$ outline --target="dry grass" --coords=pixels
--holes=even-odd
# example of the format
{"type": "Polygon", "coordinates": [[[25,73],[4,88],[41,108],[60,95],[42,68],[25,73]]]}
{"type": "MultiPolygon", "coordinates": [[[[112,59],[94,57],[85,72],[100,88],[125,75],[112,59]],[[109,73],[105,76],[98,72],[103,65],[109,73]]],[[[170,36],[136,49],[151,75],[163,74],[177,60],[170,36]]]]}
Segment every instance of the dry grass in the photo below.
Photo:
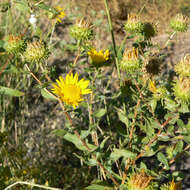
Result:
{"type": "MultiPolygon", "coordinates": [[[[174,0],[168,0],[164,1],[160,0],[109,0],[109,4],[111,12],[114,22],[123,24],[122,23],[127,20],[127,14],[131,12],[137,13],[141,15],[144,20],[151,22],[157,23],[158,25],[158,30],[163,33],[167,27],[168,23],[168,22],[176,13],[181,12],[182,8],[185,4],[186,0],[176,0],[174,4],[174,0]]],[[[100,10],[104,10],[104,1],[102,0],[65,0],[66,4],[69,4],[71,9],[76,8],[74,7],[79,7],[79,14],[85,16],[91,16],[91,14],[92,10],[97,12],[96,18],[95,19],[99,17],[100,10]]],[[[58,3],[62,1],[58,0],[57,0],[58,3]]]]}

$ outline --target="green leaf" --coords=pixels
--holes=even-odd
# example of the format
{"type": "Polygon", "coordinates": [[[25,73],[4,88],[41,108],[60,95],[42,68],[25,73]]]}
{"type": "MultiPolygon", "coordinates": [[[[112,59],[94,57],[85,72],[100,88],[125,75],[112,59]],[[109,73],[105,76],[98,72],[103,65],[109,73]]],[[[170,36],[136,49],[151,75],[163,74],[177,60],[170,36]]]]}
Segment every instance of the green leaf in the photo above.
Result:
{"type": "Polygon", "coordinates": [[[62,137],[68,132],[62,129],[55,129],[57,130],[53,130],[52,133],[53,134],[57,135],[58,136],[62,137]]]}
{"type": "Polygon", "coordinates": [[[185,126],[182,120],[180,119],[178,119],[177,122],[178,125],[182,130],[185,126]]]}
{"type": "Polygon", "coordinates": [[[45,4],[42,2],[37,5],[40,9],[41,9],[45,10],[54,14],[56,14],[57,13],[55,9],[50,6],[45,4]]]}
{"type": "Polygon", "coordinates": [[[22,92],[11,88],[0,86],[0,94],[5,94],[6,95],[20,97],[18,96],[22,96],[25,94],[22,92]]]}
{"type": "Polygon", "coordinates": [[[190,135],[186,135],[188,136],[184,136],[184,141],[189,144],[190,142],[190,135]]]}
{"type": "Polygon", "coordinates": [[[102,141],[100,145],[100,149],[103,149],[106,142],[110,137],[109,136],[103,139],[105,140],[102,141]]]}
{"type": "Polygon", "coordinates": [[[165,98],[165,108],[173,112],[175,112],[178,106],[176,102],[172,100],[167,98],[166,100],[165,98]]]}
{"type": "Polygon", "coordinates": [[[163,165],[167,168],[165,169],[169,169],[169,167],[167,159],[163,153],[159,152],[157,155],[158,160],[163,164],[165,164],[163,165]]]}
{"type": "Polygon", "coordinates": [[[153,148],[148,148],[150,149],[146,150],[143,156],[144,157],[150,157],[156,154],[159,150],[153,150],[153,148]]]}
{"type": "Polygon", "coordinates": [[[91,130],[81,130],[81,139],[83,139],[87,137],[91,132],[91,130]]]}
{"type": "Polygon", "coordinates": [[[19,11],[24,12],[30,12],[30,7],[28,6],[28,2],[25,0],[16,0],[15,3],[15,9],[16,7],[19,11]]]}
{"type": "Polygon", "coordinates": [[[136,156],[136,154],[128,150],[122,149],[114,149],[110,156],[110,159],[114,161],[118,160],[120,157],[129,158],[134,159],[136,156]]]}
{"type": "Polygon", "coordinates": [[[165,132],[161,133],[158,137],[158,140],[161,141],[162,141],[166,142],[170,140],[170,137],[166,134],[168,133],[163,133],[165,132]]]}
{"type": "Polygon", "coordinates": [[[91,185],[85,188],[85,190],[113,190],[113,188],[111,187],[100,185],[92,184],[94,185],[91,185]]]}
{"type": "Polygon", "coordinates": [[[120,121],[123,122],[127,127],[129,123],[128,122],[128,118],[122,111],[118,111],[118,116],[120,121]]]}
{"type": "MultiPolygon", "coordinates": [[[[73,143],[77,148],[83,151],[86,151],[87,149],[83,144],[81,140],[75,135],[68,133],[64,135],[63,138],[68,141],[73,143]]],[[[92,150],[90,151],[93,151],[98,148],[99,147],[97,147],[94,145],[87,143],[86,142],[87,146],[92,150]]]]}
{"type": "Polygon", "coordinates": [[[44,98],[53,100],[57,100],[57,98],[50,93],[48,93],[45,89],[41,89],[41,94],[44,98]]]}
{"type": "Polygon", "coordinates": [[[151,107],[153,112],[154,112],[157,106],[157,99],[153,99],[150,101],[150,105],[151,107]]]}
{"type": "Polygon", "coordinates": [[[180,153],[183,151],[183,141],[178,141],[175,147],[174,152],[175,154],[180,153]]]}
{"type": "Polygon", "coordinates": [[[96,112],[95,113],[95,117],[100,118],[104,115],[106,114],[106,109],[100,109],[96,112]]]}
{"type": "Polygon", "coordinates": [[[183,103],[178,111],[184,113],[189,113],[190,111],[190,109],[189,104],[183,103]]]}
{"type": "Polygon", "coordinates": [[[0,48],[3,48],[5,43],[5,41],[4,40],[0,40],[0,48]]]}

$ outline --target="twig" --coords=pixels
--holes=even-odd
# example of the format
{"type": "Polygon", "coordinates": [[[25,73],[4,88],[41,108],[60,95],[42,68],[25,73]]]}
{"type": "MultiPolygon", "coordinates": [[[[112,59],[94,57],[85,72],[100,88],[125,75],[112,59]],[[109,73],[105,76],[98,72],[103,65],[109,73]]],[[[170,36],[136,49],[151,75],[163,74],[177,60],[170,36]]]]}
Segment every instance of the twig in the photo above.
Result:
{"type": "MultiPolygon", "coordinates": [[[[42,85],[42,82],[34,75],[26,63],[25,66],[35,80],[41,85],[42,85]]],[[[44,89],[45,91],[52,96],[58,100],[59,100],[57,97],[45,88],[44,89]]]]}
{"type": "Polygon", "coordinates": [[[131,147],[131,143],[134,129],[137,115],[138,108],[140,104],[140,99],[138,99],[138,101],[136,105],[136,108],[133,121],[132,126],[130,131],[129,140],[129,147],[131,147]]]}
{"type": "Polygon", "coordinates": [[[168,39],[164,45],[162,49],[166,48],[169,43],[172,39],[176,33],[176,31],[174,31],[169,37],[168,39]]]}
{"type": "Polygon", "coordinates": [[[8,189],[12,188],[12,187],[17,185],[19,184],[23,185],[21,184],[25,185],[28,185],[37,187],[50,190],[62,190],[58,188],[54,188],[41,185],[36,184],[29,182],[17,181],[19,182],[16,182],[13,184],[4,189],[4,190],[8,190],[8,189]]]}
{"type": "MultiPolygon", "coordinates": [[[[161,133],[163,128],[167,125],[172,118],[169,118],[161,125],[162,127],[158,132],[152,139],[153,140],[150,140],[148,144],[147,143],[146,147],[148,150],[149,148],[151,145],[151,144],[155,142],[161,133]]],[[[137,154],[137,158],[136,156],[135,160],[133,160],[133,164],[134,166],[135,162],[145,154],[146,150],[144,152],[144,150],[140,152],[138,156],[137,154]]]]}
{"type": "Polygon", "coordinates": [[[5,69],[8,64],[8,59],[7,61],[3,66],[1,69],[0,74],[1,75],[5,69]]]}

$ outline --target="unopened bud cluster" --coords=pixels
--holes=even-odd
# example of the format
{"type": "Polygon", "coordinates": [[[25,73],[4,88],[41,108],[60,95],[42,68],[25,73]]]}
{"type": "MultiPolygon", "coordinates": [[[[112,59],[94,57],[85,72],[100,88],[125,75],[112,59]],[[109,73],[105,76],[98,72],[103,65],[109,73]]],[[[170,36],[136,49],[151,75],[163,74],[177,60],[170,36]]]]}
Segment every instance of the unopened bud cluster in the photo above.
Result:
{"type": "Polygon", "coordinates": [[[27,47],[24,53],[23,54],[24,61],[31,63],[37,63],[44,60],[48,57],[49,53],[49,51],[46,46],[44,42],[40,41],[36,41],[32,42],[29,42],[27,43],[27,47]]]}
{"type": "Polygon", "coordinates": [[[92,26],[91,25],[89,21],[83,18],[81,19],[76,21],[76,24],[71,27],[70,28],[70,35],[77,40],[83,41],[92,39],[94,35],[93,34],[92,26]]]}
{"type": "Polygon", "coordinates": [[[142,22],[139,16],[135,14],[128,14],[128,19],[124,26],[126,32],[128,32],[132,34],[143,35],[146,39],[150,39],[150,38],[155,36],[157,32],[156,29],[155,25],[145,22],[147,23],[142,22]]]}
{"type": "Polygon", "coordinates": [[[143,30],[143,23],[141,21],[139,16],[135,14],[128,14],[128,19],[124,27],[126,28],[124,29],[130,33],[135,34],[141,33],[143,30]]]}
{"type": "Polygon", "coordinates": [[[4,47],[7,53],[19,56],[22,56],[23,60],[23,61],[31,63],[38,63],[48,58],[49,53],[50,53],[48,49],[46,44],[42,41],[28,41],[23,39],[21,35],[19,36],[9,35],[7,42],[6,42],[4,47]]]}
{"type": "Polygon", "coordinates": [[[144,171],[140,171],[139,173],[136,173],[132,175],[131,176],[128,180],[128,190],[152,190],[154,189],[152,185],[151,184],[151,180],[153,179],[152,177],[147,175],[144,171]]]}
{"type": "Polygon", "coordinates": [[[182,77],[190,77],[190,54],[188,54],[177,64],[176,64],[175,68],[175,72],[182,77]]]}
{"type": "Polygon", "coordinates": [[[179,99],[182,100],[184,102],[190,102],[190,77],[186,77],[182,78],[180,76],[177,80],[176,78],[173,88],[174,94],[178,100],[179,99]]]}
{"type": "Polygon", "coordinates": [[[138,53],[138,49],[136,48],[132,48],[134,49],[125,49],[124,53],[123,58],[121,61],[120,65],[120,69],[124,71],[129,72],[129,73],[137,71],[140,68],[141,64],[140,66],[140,61],[138,53]]]}
{"type": "Polygon", "coordinates": [[[188,18],[185,16],[181,14],[177,14],[170,22],[170,26],[174,31],[179,32],[186,32],[188,28],[188,18]]]}
{"type": "Polygon", "coordinates": [[[173,88],[174,94],[176,97],[176,99],[179,99],[183,101],[184,102],[190,102],[190,54],[187,54],[177,65],[176,63],[175,70],[176,72],[179,76],[175,81],[173,85],[173,88]]]}
{"type": "Polygon", "coordinates": [[[26,44],[24,40],[23,40],[21,35],[17,36],[11,35],[9,35],[8,39],[5,45],[5,47],[6,51],[10,54],[17,54],[23,52],[26,46],[26,44]]]}

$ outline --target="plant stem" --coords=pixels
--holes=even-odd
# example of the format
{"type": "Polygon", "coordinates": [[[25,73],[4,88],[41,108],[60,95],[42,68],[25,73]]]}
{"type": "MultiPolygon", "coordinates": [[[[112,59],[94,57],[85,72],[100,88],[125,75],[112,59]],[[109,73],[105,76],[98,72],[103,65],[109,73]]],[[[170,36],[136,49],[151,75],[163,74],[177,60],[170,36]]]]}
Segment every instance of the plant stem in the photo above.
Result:
{"type": "Polygon", "coordinates": [[[120,86],[121,84],[121,78],[120,74],[119,63],[117,55],[116,45],[113,31],[112,23],[110,13],[108,6],[108,4],[107,0],[104,0],[104,2],[105,6],[108,19],[109,27],[112,39],[113,46],[114,52],[114,56],[117,70],[119,81],[120,79],[120,86]]]}
{"type": "Polygon", "coordinates": [[[61,189],[49,187],[45,186],[32,183],[28,182],[27,182],[20,181],[16,182],[13,184],[4,189],[5,190],[11,189],[12,187],[17,185],[20,184],[33,186],[45,189],[52,190],[61,190],[61,189]]]}
{"type": "MultiPolygon", "coordinates": [[[[97,159],[95,155],[92,155],[92,156],[96,161],[97,163],[104,171],[111,179],[116,186],[119,186],[118,182],[115,179],[106,168],[102,165],[100,161],[98,160],[97,159]]],[[[48,93],[54,96],[58,100],[63,111],[69,121],[71,126],[73,126],[73,123],[71,118],[67,111],[65,111],[64,105],[62,103],[60,99],[55,96],[45,88],[44,88],[48,93]]],[[[84,147],[89,151],[91,151],[91,150],[87,144],[80,136],[80,135],[77,130],[74,130],[75,135],[80,139],[84,147]]],[[[31,71],[27,64],[25,64],[25,65],[27,69],[35,80],[41,85],[42,85],[42,83],[31,71]]],[[[17,181],[14,185],[19,184],[17,181]]],[[[58,189],[51,189],[54,190],[60,190],[58,189]]],[[[28,182],[24,182],[22,184],[26,183],[28,182]]],[[[13,186],[12,184],[11,188],[13,186]]],[[[6,188],[5,190],[7,190],[6,188]]],[[[8,188],[9,190],[9,187],[8,188]]]]}

